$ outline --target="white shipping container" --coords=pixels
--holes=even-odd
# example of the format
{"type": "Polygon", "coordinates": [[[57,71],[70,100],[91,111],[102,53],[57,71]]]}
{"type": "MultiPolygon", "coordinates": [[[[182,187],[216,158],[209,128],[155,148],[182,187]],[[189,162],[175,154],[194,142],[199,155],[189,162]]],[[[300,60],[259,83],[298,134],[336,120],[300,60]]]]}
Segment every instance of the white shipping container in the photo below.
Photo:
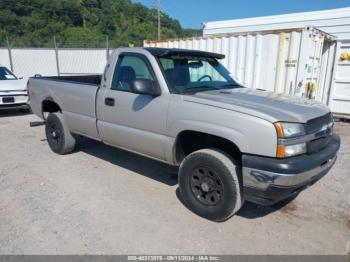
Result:
{"type": "Polygon", "coordinates": [[[342,8],[308,12],[294,13],[278,15],[246,18],[218,21],[204,22],[203,36],[234,33],[254,31],[253,32],[259,31],[289,29],[306,27],[307,26],[313,26],[321,30],[337,37],[337,40],[350,40],[350,7],[342,8]]]}
{"type": "Polygon", "coordinates": [[[350,117],[350,40],[346,41],[337,41],[337,48],[335,60],[335,64],[332,79],[330,96],[328,102],[331,109],[335,113],[350,117]],[[348,59],[342,59],[341,56],[346,55],[348,59]]]}
{"type": "Polygon", "coordinates": [[[149,47],[159,47],[193,49],[225,54],[225,58],[221,62],[236,78],[244,86],[256,89],[261,89],[298,96],[313,98],[326,103],[330,85],[335,49],[335,38],[332,36],[312,27],[294,29],[252,32],[188,38],[175,39],[156,41],[144,41],[144,46],[149,47]]]}
{"type": "Polygon", "coordinates": [[[330,48],[330,52],[327,52],[322,55],[322,64],[324,65],[333,63],[334,69],[333,74],[328,74],[325,67],[321,67],[321,76],[324,82],[325,88],[318,88],[316,97],[323,96],[322,101],[329,105],[333,113],[346,116],[350,118],[350,29],[350,7],[335,9],[298,13],[259,17],[208,22],[204,23],[203,34],[205,36],[233,33],[247,32],[251,31],[253,32],[267,30],[289,29],[298,27],[313,26],[329,34],[333,35],[337,38],[336,55],[334,58],[334,44],[330,48]]]}

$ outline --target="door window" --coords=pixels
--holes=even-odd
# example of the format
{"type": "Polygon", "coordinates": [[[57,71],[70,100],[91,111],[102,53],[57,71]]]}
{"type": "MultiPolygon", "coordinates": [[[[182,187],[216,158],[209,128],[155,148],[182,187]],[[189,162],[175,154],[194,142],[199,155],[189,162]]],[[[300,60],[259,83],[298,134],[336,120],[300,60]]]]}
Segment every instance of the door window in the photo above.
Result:
{"type": "Polygon", "coordinates": [[[112,90],[126,91],[131,92],[130,87],[134,80],[140,79],[144,79],[155,80],[151,71],[148,65],[143,58],[136,56],[126,55],[119,58],[115,72],[113,77],[112,86],[112,90]]]}

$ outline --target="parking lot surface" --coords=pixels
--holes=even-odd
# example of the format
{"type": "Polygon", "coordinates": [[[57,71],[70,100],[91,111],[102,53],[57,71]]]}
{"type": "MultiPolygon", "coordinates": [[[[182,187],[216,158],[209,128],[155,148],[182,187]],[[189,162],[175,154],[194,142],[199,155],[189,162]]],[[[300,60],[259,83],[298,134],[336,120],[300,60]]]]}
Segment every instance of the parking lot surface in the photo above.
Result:
{"type": "Polygon", "coordinates": [[[342,139],[342,144],[337,162],[329,174],[317,183],[303,192],[292,203],[271,207],[261,207],[247,202],[239,213],[226,222],[216,223],[204,219],[192,213],[182,204],[177,191],[176,169],[155,161],[83,138],[79,139],[76,150],[72,154],[61,156],[50,151],[46,141],[43,127],[29,128],[29,121],[38,120],[34,115],[14,111],[0,113],[0,254],[345,254],[350,251],[350,123],[338,122],[335,129],[342,139]]]}

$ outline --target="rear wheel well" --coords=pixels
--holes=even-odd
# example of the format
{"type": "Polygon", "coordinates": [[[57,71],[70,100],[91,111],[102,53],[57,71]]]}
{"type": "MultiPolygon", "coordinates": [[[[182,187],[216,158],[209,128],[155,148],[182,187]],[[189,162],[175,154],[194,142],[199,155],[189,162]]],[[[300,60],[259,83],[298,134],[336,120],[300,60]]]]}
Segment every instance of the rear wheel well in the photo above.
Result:
{"type": "Polygon", "coordinates": [[[51,100],[47,99],[42,102],[42,113],[49,112],[49,113],[60,112],[62,111],[59,105],[55,102],[51,100]]]}
{"type": "Polygon", "coordinates": [[[237,164],[241,166],[241,152],[239,148],[231,141],[227,139],[217,136],[209,134],[196,131],[183,131],[176,137],[175,148],[175,160],[177,164],[180,164],[185,157],[191,153],[198,150],[206,148],[213,148],[218,149],[224,152],[230,156],[237,164]]]}

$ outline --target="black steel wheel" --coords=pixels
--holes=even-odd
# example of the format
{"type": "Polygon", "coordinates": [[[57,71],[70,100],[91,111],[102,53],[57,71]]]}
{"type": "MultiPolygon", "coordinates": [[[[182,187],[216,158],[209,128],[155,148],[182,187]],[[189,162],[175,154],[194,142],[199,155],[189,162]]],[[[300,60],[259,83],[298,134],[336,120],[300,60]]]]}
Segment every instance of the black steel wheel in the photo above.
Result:
{"type": "Polygon", "coordinates": [[[214,206],[218,204],[222,200],[224,191],[222,182],[219,176],[216,171],[209,167],[203,166],[204,167],[199,167],[195,169],[191,176],[190,182],[191,190],[195,197],[202,203],[209,206],[214,206]]]}
{"type": "Polygon", "coordinates": [[[49,141],[56,146],[60,145],[62,142],[62,138],[61,129],[56,122],[51,122],[48,124],[49,134],[49,141]]]}
{"type": "Polygon", "coordinates": [[[46,121],[45,132],[48,143],[52,151],[59,154],[65,154],[70,152],[74,150],[75,144],[75,140],[65,123],[62,113],[51,113],[47,116],[46,121]]]}
{"type": "Polygon", "coordinates": [[[235,165],[231,158],[225,153],[215,149],[202,149],[192,153],[185,158],[181,164],[179,170],[179,185],[180,193],[185,204],[191,211],[205,218],[218,222],[227,220],[229,218],[239,210],[243,203],[242,191],[240,185],[240,167],[235,165]]]}

